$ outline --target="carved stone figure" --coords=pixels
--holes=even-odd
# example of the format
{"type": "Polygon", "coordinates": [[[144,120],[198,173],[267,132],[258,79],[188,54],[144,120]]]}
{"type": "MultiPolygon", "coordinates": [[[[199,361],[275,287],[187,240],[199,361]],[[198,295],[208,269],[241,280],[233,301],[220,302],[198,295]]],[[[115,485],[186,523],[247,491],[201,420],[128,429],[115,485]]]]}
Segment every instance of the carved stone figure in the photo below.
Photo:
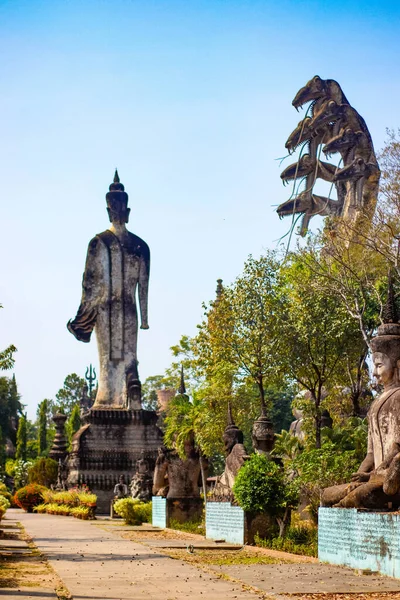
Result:
{"type": "Polygon", "coordinates": [[[269,456],[274,445],[275,437],[273,425],[269,418],[268,418],[265,405],[262,405],[261,414],[258,419],[254,422],[252,430],[252,439],[254,450],[259,454],[264,454],[269,456]]]}
{"type": "Polygon", "coordinates": [[[142,501],[146,502],[151,500],[153,480],[149,462],[145,457],[145,453],[143,450],[140,458],[136,464],[136,471],[131,481],[130,488],[132,498],[137,498],[142,501]]]}
{"type": "Polygon", "coordinates": [[[393,300],[393,292],[388,291],[390,310],[386,311],[384,322],[378,329],[378,335],[371,340],[372,357],[374,368],[373,372],[379,384],[383,386],[383,393],[372,403],[368,415],[368,446],[367,455],[357,471],[352,477],[352,483],[330,487],[324,490],[321,502],[323,506],[335,506],[349,508],[366,508],[395,509],[400,506],[400,328],[393,300]]]}
{"type": "Polygon", "coordinates": [[[302,427],[304,420],[303,411],[294,407],[293,411],[293,415],[297,418],[290,424],[289,432],[301,442],[305,441],[305,434],[302,427]]]}
{"type": "Polygon", "coordinates": [[[281,175],[283,182],[294,181],[292,197],[278,207],[277,212],[280,217],[286,216],[303,215],[300,230],[301,235],[305,235],[311,218],[315,215],[326,215],[340,216],[354,223],[362,214],[371,218],[375,209],[379,184],[380,172],[369,131],[364,120],[355,109],[351,107],[340,86],[336,81],[315,76],[298,92],[292,103],[296,109],[311,101],[311,110],[291,134],[286,143],[286,147],[290,154],[302,145],[299,161],[286,168],[281,175]],[[317,178],[333,183],[336,187],[337,199],[317,195],[312,191],[317,178]],[[336,153],[340,153],[342,165],[337,166],[319,160],[321,146],[326,156],[336,153]],[[305,189],[299,192],[295,182],[299,179],[304,179],[305,189]]]}
{"type": "Polygon", "coordinates": [[[82,389],[82,393],[81,397],[79,401],[80,409],[80,413],[82,417],[92,406],[92,401],[88,394],[88,389],[89,389],[87,384],[84,384],[82,389]]]}
{"type": "Polygon", "coordinates": [[[136,303],[136,294],[138,296],[141,319],[141,329],[148,329],[147,313],[150,260],[150,249],[143,240],[125,229],[129,218],[128,198],[117,172],[106,196],[108,213],[111,225],[108,230],[95,236],[89,244],[83,280],[82,299],[76,317],[66,325],[70,332],[80,341],[89,342],[93,329],[95,329],[99,355],[100,368],[99,383],[94,408],[140,408],[140,384],[137,365],[137,351],[138,317],[136,303]]]}
{"type": "Polygon", "coordinates": [[[199,455],[194,446],[194,441],[191,437],[185,444],[185,459],[181,459],[176,451],[160,448],[155,467],[153,483],[153,495],[161,495],[169,499],[182,498],[200,498],[199,482],[200,474],[200,464],[199,455]]]}
{"type": "Polygon", "coordinates": [[[125,478],[123,474],[119,477],[119,481],[114,487],[114,498],[120,499],[121,498],[126,498],[128,495],[128,487],[125,482],[125,478]]]}
{"type": "Polygon", "coordinates": [[[225,469],[221,476],[217,479],[213,493],[217,497],[225,497],[230,500],[233,497],[232,490],[235,479],[240,468],[249,457],[243,444],[243,433],[235,424],[233,420],[230,402],[228,405],[228,423],[223,436],[226,455],[225,464],[225,469]]]}

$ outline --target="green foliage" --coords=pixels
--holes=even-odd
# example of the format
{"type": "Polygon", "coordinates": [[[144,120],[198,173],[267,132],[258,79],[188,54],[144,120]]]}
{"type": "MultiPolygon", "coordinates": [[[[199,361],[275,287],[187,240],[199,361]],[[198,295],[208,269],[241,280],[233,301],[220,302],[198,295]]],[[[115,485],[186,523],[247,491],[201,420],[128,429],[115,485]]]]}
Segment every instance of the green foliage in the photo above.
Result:
{"type": "Polygon", "coordinates": [[[80,408],[77,403],[72,410],[71,414],[66,423],[66,431],[70,446],[74,435],[79,429],[81,425],[80,408]]]}
{"type": "Polygon", "coordinates": [[[21,508],[28,512],[32,512],[33,508],[43,502],[43,492],[47,489],[43,486],[33,483],[20,489],[15,493],[14,498],[15,503],[21,508]]]}
{"type": "Polygon", "coordinates": [[[168,388],[177,389],[179,382],[178,376],[156,375],[147,377],[142,386],[142,405],[145,410],[151,410],[156,411],[158,407],[157,391],[161,389],[168,388]]]}
{"type": "Polygon", "coordinates": [[[284,538],[276,537],[269,539],[260,538],[257,534],[255,537],[255,542],[257,546],[301,555],[317,557],[318,555],[318,537],[316,528],[311,528],[305,525],[297,525],[288,529],[284,538]]]}
{"type": "MultiPolygon", "coordinates": [[[[0,370],[8,370],[12,368],[14,366],[15,360],[13,355],[17,350],[15,346],[11,345],[5,349],[1,351],[0,352],[0,370]]],[[[3,307],[0,303],[0,308],[4,308],[3,307]]]]}
{"type": "Polygon", "coordinates": [[[58,471],[58,466],[56,461],[50,458],[41,457],[37,459],[29,469],[28,472],[28,479],[29,483],[37,483],[46,487],[50,487],[50,485],[56,483],[57,479],[58,471]]]}
{"type": "Polygon", "coordinates": [[[8,459],[6,463],[6,471],[8,475],[14,477],[14,485],[16,489],[23,487],[28,483],[28,472],[30,468],[33,464],[33,461],[25,461],[21,459],[17,460],[8,459]]]}
{"type": "Polygon", "coordinates": [[[261,512],[268,512],[271,514],[278,514],[282,512],[285,507],[285,484],[282,469],[275,463],[268,459],[265,455],[254,454],[245,463],[239,471],[234,484],[233,491],[235,498],[243,510],[254,513],[261,512]]]}
{"type": "Polygon", "coordinates": [[[169,523],[169,528],[180,531],[197,534],[205,536],[205,520],[203,516],[203,519],[194,519],[183,522],[183,523],[172,518],[169,523]]]}
{"type": "Polygon", "coordinates": [[[82,392],[83,387],[86,381],[75,373],[71,373],[65,378],[63,386],[56,394],[56,401],[50,401],[49,403],[52,413],[61,412],[65,414],[69,417],[71,414],[74,407],[79,404],[79,402],[82,392]]]}
{"type": "Polygon", "coordinates": [[[27,461],[27,421],[26,416],[22,416],[19,421],[17,433],[17,438],[16,459],[18,460],[27,461]]]}
{"type": "Polygon", "coordinates": [[[39,414],[38,437],[38,449],[39,455],[43,456],[47,451],[47,422],[48,404],[48,400],[44,399],[39,405],[39,414]]]}
{"type": "Polygon", "coordinates": [[[151,522],[152,516],[152,502],[142,502],[138,499],[126,498],[125,498],[114,501],[114,511],[125,520],[126,524],[133,525],[140,525],[144,522],[151,522]]]}
{"type": "Polygon", "coordinates": [[[0,377],[0,425],[4,440],[8,437],[15,446],[16,444],[16,428],[18,423],[18,419],[23,407],[20,401],[20,397],[17,390],[15,375],[11,378],[5,377],[0,377]]]}
{"type": "Polygon", "coordinates": [[[94,517],[93,511],[88,506],[82,505],[80,506],[74,507],[70,509],[70,514],[76,518],[87,520],[93,519],[94,517]]]}

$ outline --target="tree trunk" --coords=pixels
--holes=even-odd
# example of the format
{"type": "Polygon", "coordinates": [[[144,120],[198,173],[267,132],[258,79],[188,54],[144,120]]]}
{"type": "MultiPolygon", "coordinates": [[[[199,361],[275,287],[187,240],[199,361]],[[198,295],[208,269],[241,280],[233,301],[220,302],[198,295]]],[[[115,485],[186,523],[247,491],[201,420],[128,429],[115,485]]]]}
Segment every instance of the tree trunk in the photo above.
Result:
{"type": "Polygon", "coordinates": [[[202,483],[204,498],[204,503],[206,506],[207,502],[207,488],[205,475],[204,466],[202,458],[202,454],[200,450],[199,452],[199,458],[201,473],[202,483]]]}
{"type": "Polygon", "coordinates": [[[279,527],[279,538],[281,538],[285,537],[287,530],[290,525],[291,519],[292,508],[288,507],[286,507],[283,517],[278,517],[277,520],[279,527]]]}

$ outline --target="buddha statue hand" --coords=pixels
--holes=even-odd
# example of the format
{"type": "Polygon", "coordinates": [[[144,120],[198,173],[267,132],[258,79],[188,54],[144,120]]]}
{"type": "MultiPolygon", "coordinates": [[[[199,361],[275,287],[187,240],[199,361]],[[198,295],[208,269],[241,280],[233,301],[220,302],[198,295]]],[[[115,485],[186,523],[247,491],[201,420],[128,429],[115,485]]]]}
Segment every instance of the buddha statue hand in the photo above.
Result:
{"type": "Polygon", "coordinates": [[[351,479],[352,482],[365,482],[369,481],[371,474],[372,473],[361,472],[357,472],[352,474],[351,479]]]}

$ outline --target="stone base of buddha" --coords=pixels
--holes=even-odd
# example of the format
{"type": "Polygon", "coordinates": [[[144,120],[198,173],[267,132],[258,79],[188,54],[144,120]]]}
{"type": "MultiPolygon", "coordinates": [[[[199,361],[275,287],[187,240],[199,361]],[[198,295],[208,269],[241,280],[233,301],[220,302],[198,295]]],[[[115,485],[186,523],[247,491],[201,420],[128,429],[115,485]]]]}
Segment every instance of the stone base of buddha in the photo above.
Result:
{"type": "Polygon", "coordinates": [[[400,513],[379,511],[370,511],[351,508],[334,508],[320,507],[318,521],[318,557],[322,562],[375,572],[395,578],[400,578],[400,552],[398,540],[400,539],[400,513]]]}
{"type": "Polygon", "coordinates": [[[157,427],[157,415],[154,411],[138,410],[116,409],[90,409],[83,418],[83,425],[73,437],[72,447],[68,460],[68,487],[87,485],[91,491],[97,495],[97,513],[108,513],[113,495],[114,487],[118,482],[121,475],[125,476],[125,482],[128,486],[136,470],[136,461],[145,456],[153,472],[157,454],[157,450],[164,440],[161,430],[157,427]]]}

